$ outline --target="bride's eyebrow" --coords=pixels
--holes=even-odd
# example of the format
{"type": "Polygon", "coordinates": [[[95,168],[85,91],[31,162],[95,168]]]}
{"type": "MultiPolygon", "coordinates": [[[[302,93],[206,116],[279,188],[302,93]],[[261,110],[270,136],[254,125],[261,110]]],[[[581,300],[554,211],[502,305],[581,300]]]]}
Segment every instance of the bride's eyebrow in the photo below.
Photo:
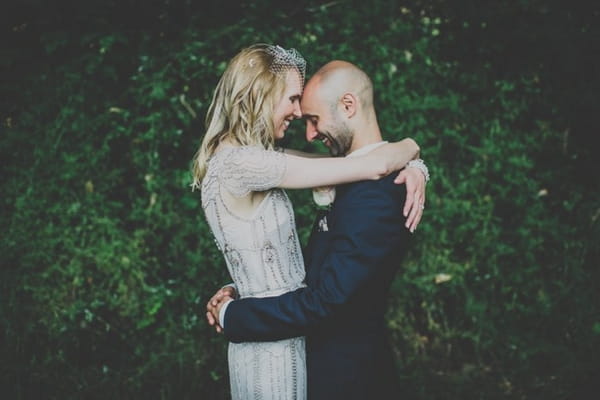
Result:
{"type": "Polygon", "coordinates": [[[297,100],[299,101],[301,99],[301,95],[300,94],[296,94],[294,95],[289,97],[289,99],[292,103],[293,102],[297,100]]]}

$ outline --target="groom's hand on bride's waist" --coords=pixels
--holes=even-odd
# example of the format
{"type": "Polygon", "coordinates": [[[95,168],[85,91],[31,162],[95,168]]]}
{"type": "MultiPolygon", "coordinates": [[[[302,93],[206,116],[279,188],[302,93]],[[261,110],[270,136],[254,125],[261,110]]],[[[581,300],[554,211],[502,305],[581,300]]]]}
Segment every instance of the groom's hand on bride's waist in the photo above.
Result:
{"type": "Polygon", "coordinates": [[[220,318],[221,309],[228,303],[234,299],[228,296],[222,296],[220,300],[213,306],[211,302],[207,307],[207,319],[210,325],[215,327],[215,328],[218,333],[222,333],[223,329],[222,324],[220,318]]]}
{"type": "Polygon", "coordinates": [[[234,287],[230,286],[225,286],[217,291],[213,296],[207,303],[206,308],[206,317],[209,324],[210,325],[215,327],[215,329],[218,333],[222,333],[223,329],[219,321],[219,313],[222,307],[236,296],[236,292],[234,287]]]}

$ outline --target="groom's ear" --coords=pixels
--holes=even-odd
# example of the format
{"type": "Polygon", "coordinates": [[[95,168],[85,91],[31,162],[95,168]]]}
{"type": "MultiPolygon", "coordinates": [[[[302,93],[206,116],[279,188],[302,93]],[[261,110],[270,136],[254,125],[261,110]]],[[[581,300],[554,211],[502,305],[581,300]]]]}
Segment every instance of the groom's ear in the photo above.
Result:
{"type": "Polygon", "coordinates": [[[341,101],[343,109],[343,113],[349,118],[351,118],[356,114],[357,110],[357,100],[353,93],[345,93],[342,97],[341,101]]]}

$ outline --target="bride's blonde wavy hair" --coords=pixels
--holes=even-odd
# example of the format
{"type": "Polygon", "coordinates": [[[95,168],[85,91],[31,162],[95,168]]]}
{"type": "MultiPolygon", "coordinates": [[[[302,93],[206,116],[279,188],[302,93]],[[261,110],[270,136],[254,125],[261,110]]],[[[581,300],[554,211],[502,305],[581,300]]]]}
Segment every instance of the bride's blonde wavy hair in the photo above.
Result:
{"type": "Polygon", "coordinates": [[[199,188],[206,173],[208,161],[222,141],[228,139],[240,145],[259,145],[267,149],[274,148],[274,132],[273,115],[276,104],[284,93],[286,81],[284,73],[293,68],[300,73],[302,84],[304,79],[305,61],[294,49],[286,50],[280,47],[263,44],[257,44],[242,50],[231,60],[216,87],[206,118],[206,131],[201,144],[193,159],[193,177],[192,190],[199,188]]]}

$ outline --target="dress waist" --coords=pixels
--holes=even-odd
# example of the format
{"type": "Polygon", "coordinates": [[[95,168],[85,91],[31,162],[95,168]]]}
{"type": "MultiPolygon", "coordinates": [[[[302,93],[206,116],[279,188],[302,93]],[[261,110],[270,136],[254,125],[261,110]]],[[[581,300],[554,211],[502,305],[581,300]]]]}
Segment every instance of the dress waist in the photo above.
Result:
{"type": "Polygon", "coordinates": [[[307,286],[303,283],[298,283],[300,284],[291,285],[283,287],[275,288],[268,289],[264,290],[246,291],[242,289],[239,290],[240,298],[251,297],[258,297],[256,298],[278,296],[285,293],[293,291],[302,287],[307,286]]]}

